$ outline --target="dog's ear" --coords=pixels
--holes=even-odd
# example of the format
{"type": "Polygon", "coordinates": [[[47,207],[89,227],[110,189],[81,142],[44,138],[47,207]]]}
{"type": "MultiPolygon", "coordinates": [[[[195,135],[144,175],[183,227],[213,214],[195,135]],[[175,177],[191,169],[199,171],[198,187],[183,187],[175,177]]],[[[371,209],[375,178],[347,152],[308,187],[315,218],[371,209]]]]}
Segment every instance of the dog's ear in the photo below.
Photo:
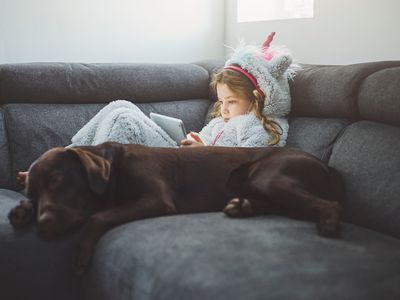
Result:
{"type": "Polygon", "coordinates": [[[109,161],[102,157],[91,152],[87,151],[77,148],[70,148],[66,151],[70,151],[76,154],[79,158],[86,171],[90,188],[95,194],[101,195],[105,192],[109,181],[111,168],[109,161]]]}

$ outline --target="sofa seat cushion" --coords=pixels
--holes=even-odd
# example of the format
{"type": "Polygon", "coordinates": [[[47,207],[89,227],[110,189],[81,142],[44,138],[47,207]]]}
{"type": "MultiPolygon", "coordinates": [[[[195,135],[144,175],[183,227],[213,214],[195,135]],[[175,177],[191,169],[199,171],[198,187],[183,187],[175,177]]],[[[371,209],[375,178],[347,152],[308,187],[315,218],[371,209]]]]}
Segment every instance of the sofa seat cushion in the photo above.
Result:
{"type": "Polygon", "coordinates": [[[86,296],[91,299],[277,299],[381,299],[382,295],[387,299],[400,299],[400,240],[364,228],[349,224],[343,224],[341,237],[336,239],[323,238],[317,235],[315,224],[276,216],[262,216],[244,219],[229,218],[221,213],[198,214],[171,216],[142,220],[126,224],[109,231],[99,242],[90,270],[85,283],[86,296]]]}
{"type": "Polygon", "coordinates": [[[1,294],[0,298],[9,300],[16,299],[58,299],[62,300],[77,299],[81,299],[80,279],[74,275],[72,265],[74,257],[78,250],[78,234],[73,234],[69,236],[52,241],[46,241],[38,238],[36,226],[30,226],[24,229],[16,231],[10,226],[7,217],[9,210],[16,205],[25,197],[21,194],[10,190],[0,189],[0,278],[1,294]]]}

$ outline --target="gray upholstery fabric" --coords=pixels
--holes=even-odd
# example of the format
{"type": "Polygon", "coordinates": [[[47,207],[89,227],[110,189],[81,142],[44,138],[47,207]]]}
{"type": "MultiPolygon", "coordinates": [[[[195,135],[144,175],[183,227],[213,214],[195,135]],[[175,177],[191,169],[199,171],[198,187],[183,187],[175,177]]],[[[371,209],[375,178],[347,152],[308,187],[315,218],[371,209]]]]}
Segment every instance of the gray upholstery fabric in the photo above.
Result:
{"type": "Polygon", "coordinates": [[[172,100],[208,98],[209,73],[200,66],[189,64],[105,64],[53,63],[28,63],[26,64],[6,64],[0,66],[0,103],[17,102],[50,103],[93,103],[108,102],[116,99],[135,100],[135,102],[164,101],[172,100]]]}
{"type": "Polygon", "coordinates": [[[5,125],[4,114],[4,110],[0,107],[0,168],[1,172],[0,181],[0,187],[5,188],[11,188],[13,185],[11,177],[11,162],[10,157],[8,140],[5,125]]]}
{"type": "Polygon", "coordinates": [[[287,141],[287,146],[301,149],[313,155],[326,162],[328,161],[331,154],[332,148],[336,140],[340,135],[344,129],[350,122],[349,120],[341,119],[334,119],[326,118],[328,119],[310,118],[295,118],[290,120],[289,134],[287,141]]]}
{"type": "Polygon", "coordinates": [[[210,78],[211,78],[213,74],[217,72],[223,67],[225,62],[220,60],[204,60],[202,61],[197,61],[192,63],[199,66],[200,66],[208,71],[210,78]]]}
{"type": "Polygon", "coordinates": [[[304,69],[296,75],[294,82],[291,82],[292,108],[291,116],[304,117],[348,118],[351,119],[359,119],[358,102],[358,92],[361,84],[364,79],[374,72],[389,67],[400,66],[400,61],[391,62],[384,62],[368,63],[340,66],[328,66],[304,65],[304,69]]]}
{"type": "Polygon", "coordinates": [[[329,164],[338,170],[344,178],[347,198],[343,217],[349,222],[377,230],[400,238],[400,128],[362,120],[349,126],[335,144],[332,153],[329,164]]]}
{"type": "Polygon", "coordinates": [[[25,197],[19,193],[10,190],[4,189],[0,189],[0,224],[6,224],[9,222],[7,216],[10,209],[14,207],[18,204],[20,200],[25,199],[25,197]]]}
{"type": "Polygon", "coordinates": [[[400,241],[354,225],[344,224],[340,239],[322,238],[316,234],[315,224],[273,216],[264,216],[246,219],[231,219],[220,213],[201,214],[174,216],[143,220],[121,226],[107,233],[101,240],[97,248],[91,271],[86,281],[86,293],[89,299],[103,300],[148,299],[249,299],[366,299],[400,299],[400,241]]]}
{"type": "Polygon", "coordinates": [[[394,125],[400,125],[400,67],[395,68],[390,68],[382,70],[372,74],[364,80],[360,88],[359,95],[359,108],[361,117],[369,120],[382,122],[394,125]]]}
{"type": "MultiPolygon", "coordinates": [[[[18,171],[27,170],[31,163],[47,150],[53,147],[69,145],[72,136],[106,104],[7,104],[5,108],[8,127],[10,148],[13,154],[12,159],[12,168],[13,180],[18,171]]],[[[183,119],[187,130],[199,131],[202,127],[209,106],[211,102],[208,100],[187,100],[185,101],[179,101],[147,103],[138,103],[139,108],[145,113],[155,112],[165,114],[183,119]]]]}
{"type": "MultiPolygon", "coordinates": [[[[399,95],[400,61],[338,66],[305,65],[291,83],[292,107],[288,146],[300,148],[326,161],[343,175],[346,187],[346,198],[341,236],[335,240],[317,236],[315,224],[276,216],[267,216],[245,219],[231,219],[220,213],[214,213],[163,217],[132,222],[113,229],[102,238],[97,248],[92,267],[83,282],[88,299],[350,299],[400,299],[400,151],[400,106],[399,95]]],[[[26,170],[32,161],[51,147],[67,145],[74,134],[108,102],[118,99],[132,100],[147,114],[152,111],[182,118],[188,130],[199,131],[208,120],[206,116],[214,100],[208,85],[211,73],[223,63],[209,61],[183,65],[141,64],[73,64],[57,63],[0,65],[0,189],[12,184],[17,171],[26,170]]],[[[11,190],[0,190],[0,299],[81,299],[81,282],[72,273],[72,262],[77,252],[79,232],[51,242],[39,239],[34,226],[15,232],[8,223],[7,212],[24,196],[11,190]]]]}
{"type": "Polygon", "coordinates": [[[51,242],[39,239],[37,235],[36,228],[32,226],[22,230],[14,231],[8,223],[7,215],[10,209],[16,205],[20,200],[24,199],[23,195],[19,193],[7,190],[0,189],[0,238],[1,242],[0,269],[0,298],[10,300],[35,299],[58,299],[62,300],[81,299],[81,284],[79,278],[74,275],[72,271],[72,263],[77,251],[78,234],[74,234],[51,242]]]}
{"type": "MultiPolygon", "coordinates": [[[[207,70],[209,74],[210,82],[213,80],[213,75],[216,73],[223,67],[225,62],[224,61],[216,60],[208,60],[204,61],[195,62],[193,63],[207,70]]],[[[217,97],[216,92],[211,89],[211,87],[210,86],[209,95],[209,99],[213,100],[211,101],[216,101],[217,99],[217,97]]]]}
{"type": "Polygon", "coordinates": [[[103,106],[99,105],[92,105],[62,104],[56,105],[48,104],[10,104],[5,106],[6,120],[8,125],[9,141],[12,154],[12,172],[14,175],[19,171],[27,170],[31,163],[47,150],[53,147],[70,145],[70,138],[103,106]]]}

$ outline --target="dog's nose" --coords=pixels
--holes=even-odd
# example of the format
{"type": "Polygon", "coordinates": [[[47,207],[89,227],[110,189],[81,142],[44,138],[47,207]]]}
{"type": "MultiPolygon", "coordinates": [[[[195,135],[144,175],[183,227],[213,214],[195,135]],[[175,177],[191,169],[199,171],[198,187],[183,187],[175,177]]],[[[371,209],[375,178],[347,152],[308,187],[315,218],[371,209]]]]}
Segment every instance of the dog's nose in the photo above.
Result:
{"type": "Polygon", "coordinates": [[[48,211],[45,212],[40,215],[38,222],[39,226],[39,227],[44,229],[51,228],[55,221],[55,217],[54,214],[48,211]]]}

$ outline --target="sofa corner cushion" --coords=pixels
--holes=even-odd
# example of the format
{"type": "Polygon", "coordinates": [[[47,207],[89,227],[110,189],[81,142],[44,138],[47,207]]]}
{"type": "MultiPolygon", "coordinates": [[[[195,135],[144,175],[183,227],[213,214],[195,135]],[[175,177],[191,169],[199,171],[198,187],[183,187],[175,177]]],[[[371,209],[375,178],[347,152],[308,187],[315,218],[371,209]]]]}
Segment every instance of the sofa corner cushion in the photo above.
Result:
{"type": "Polygon", "coordinates": [[[292,106],[292,111],[291,115],[295,116],[312,117],[327,117],[342,118],[359,119],[360,116],[358,104],[358,92],[365,78],[374,73],[383,69],[400,66],[400,61],[382,61],[380,62],[374,62],[346,65],[304,65],[304,69],[300,70],[291,84],[292,106]]]}
{"type": "Polygon", "coordinates": [[[394,126],[368,121],[359,121],[348,126],[333,147],[329,165],[337,169],[344,179],[346,194],[344,213],[344,217],[346,221],[373,229],[400,238],[400,183],[400,128],[394,126]]]}
{"type": "Polygon", "coordinates": [[[394,67],[381,70],[372,74],[366,78],[360,88],[359,95],[359,108],[361,117],[370,120],[398,126],[400,125],[400,67],[394,67]]]}
{"type": "Polygon", "coordinates": [[[196,214],[162,217],[137,221],[120,226],[107,233],[99,242],[85,285],[86,298],[92,299],[121,299],[265,299],[267,294],[271,299],[341,299],[344,291],[350,299],[376,299],[383,294],[389,299],[400,297],[400,272],[400,240],[349,224],[343,224],[341,237],[337,239],[329,239],[318,236],[315,224],[276,216],[264,216],[242,219],[229,218],[221,213],[196,214]]]}

